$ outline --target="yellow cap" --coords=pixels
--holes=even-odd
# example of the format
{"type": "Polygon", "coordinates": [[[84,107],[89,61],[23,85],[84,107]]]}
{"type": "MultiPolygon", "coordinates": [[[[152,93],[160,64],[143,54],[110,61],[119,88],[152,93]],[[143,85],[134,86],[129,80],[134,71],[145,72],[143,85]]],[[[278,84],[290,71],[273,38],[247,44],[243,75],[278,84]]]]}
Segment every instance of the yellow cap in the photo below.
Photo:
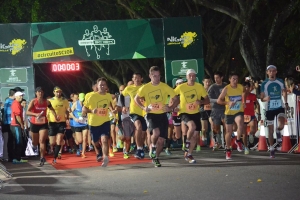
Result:
{"type": "Polygon", "coordinates": [[[82,101],[84,100],[85,96],[85,94],[84,93],[80,93],[79,96],[79,100],[82,101]]]}

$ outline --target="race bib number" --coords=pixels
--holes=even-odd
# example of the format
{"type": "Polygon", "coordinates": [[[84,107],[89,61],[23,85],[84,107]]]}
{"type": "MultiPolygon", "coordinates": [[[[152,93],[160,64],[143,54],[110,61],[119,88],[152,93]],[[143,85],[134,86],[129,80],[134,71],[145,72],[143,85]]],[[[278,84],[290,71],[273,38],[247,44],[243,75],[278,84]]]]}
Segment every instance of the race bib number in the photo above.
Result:
{"type": "Polygon", "coordinates": [[[244,122],[248,123],[249,122],[251,121],[251,116],[249,115],[244,115],[244,122]]]}
{"type": "Polygon", "coordinates": [[[204,110],[211,110],[211,105],[210,104],[206,104],[205,106],[204,104],[204,110]]]}
{"type": "Polygon", "coordinates": [[[163,104],[160,102],[156,103],[151,104],[151,110],[154,111],[162,111],[163,107],[163,104]]]}
{"type": "Polygon", "coordinates": [[[36,121],[35,119],[36,124],[45,124],[46,123],[46,119],[44,116],[42,117],[37,118],[36,116],[36,121]]]}
{"type": "Polygon", "coordinates": [[[270,100],[269,105],[270,105],[270,109],[274,109],[282,107],[281,100],[270,100]]]}
{"type": "Polygon", "coordinates": [[[107,109],[103,108],[98,108],[97,111],[97,115],[102,117],[107,116],[107,109]]]}
{"type": "Polygon", "coordinates": [[[193,103],[190,103],[186,104],[186,110],[189,111],[195,111],[196,109],[196,105],[193,103]]]}
{"type": "Polygon", "coordinates": [[[240,110],[241,106],[241,102],[239,101],[237,102],[232,106],[231,105],[230,110],[240,110]]]}

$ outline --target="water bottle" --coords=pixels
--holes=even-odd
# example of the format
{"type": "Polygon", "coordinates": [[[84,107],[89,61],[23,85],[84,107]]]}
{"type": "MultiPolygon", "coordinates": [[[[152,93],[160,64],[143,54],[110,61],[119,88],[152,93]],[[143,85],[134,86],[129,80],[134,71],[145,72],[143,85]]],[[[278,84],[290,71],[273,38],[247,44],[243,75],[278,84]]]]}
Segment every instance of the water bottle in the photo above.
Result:
{"type": "Polygon", "coordinates": [[[41,117],[44,112],[45,111],[43,111],[41,111],[41,112],[37,117],[38,120],[40,117],[40,115],[41,117]]]}

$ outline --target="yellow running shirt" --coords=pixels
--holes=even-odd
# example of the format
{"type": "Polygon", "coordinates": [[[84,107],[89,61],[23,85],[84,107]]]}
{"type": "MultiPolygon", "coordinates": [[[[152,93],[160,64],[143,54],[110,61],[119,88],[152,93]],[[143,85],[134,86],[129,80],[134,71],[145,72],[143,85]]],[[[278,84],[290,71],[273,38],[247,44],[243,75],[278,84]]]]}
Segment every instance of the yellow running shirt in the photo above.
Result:
{"type": "Polygon", "coordinates": [[[239,112],[243,112],[244,110],[242,101],[243,87],[241,84],[237,84],[237,88],[233,88],[229,85],[228,85],[223,89],[227,88],[227,93],[225,97],[225,101],[228,102],[230,101],[235,102],[234,106],[230,107],[226,104],[225,109],[225,115],[234,115],[239,112]]]}
{"type": "Polygon", "coordinates": [[[49,119],[48,117],[49,122],[64,122],[66,121],[66,110],[69,108],[69,104],[68,100],[63,97],[59,98],[54,97],[49,99],[49,102],[50,100],[52,106],[55,111],[57,116],[57,117],[61,120],[57,121],[52,113],[53,112],[48,112],[49,119]]]}
{"type": "Polygon", "coordinates": [[[137,95],[140,97],[144,97],[145,101],[144,106],[149,107],[147,106],[151,105],[151,109],[150,113],[160,114],[164,113],[163,108],[164,104],[165,106],[166,104],[168,96],[169,94],[171,99],[172,98],[176,95],[173,89],[166,84],[161,82],[157,85],[155,86],[151,84],[151,82],[144,85],[138,90],[137,95]]]}
{"type": "Polygon", "coordinates": [[[85,95],[85,101],[89,99],[91,95],[96,93],[98,93],[93,91],[88,93],[85,95]]]}
{"type": "Polygon", "coordinates": [[[93,110],[97,108],[97,112],[96,114],[92,113],[89,113],[88,122],[89,125],[92,126],[99,126],[105,123],[106,122],[110,121],[109,116],[109,107],[112,102],[112,97],[110,93],[107,93],[104,95],[97,93],[95,93],[91,95],[87,101],[84,101],[84,106],[91,110],[93,110]]]}
{"type": "Polygon", "coordinates": [[[178,85],[174,90],[177,95],[180,95],[180,106],[178,114],[185,113],[190,114],[194,114],[199,112],[199,105],[196,104],[196,100],[201,100],[201,97],[204,97],[203,98],[207,96],[207,93],[203,86],[199,83],[195,82],[193,86],[190,86],[185,83],[178,85]]]}
{"type": "Polygon", "coordinates": [[[137,93],[138,89],[142,87],[143,85],[138,86],[132,85],[130,85],[126,87],[122,92],[123,96],[128,96],[129,94],[130,98],[130,111],[129,109],[130,114],[136,114],[142,116],[143,116],[143,112],[144,113],[142,109],[135,103],[134,99],[137,93]]]}

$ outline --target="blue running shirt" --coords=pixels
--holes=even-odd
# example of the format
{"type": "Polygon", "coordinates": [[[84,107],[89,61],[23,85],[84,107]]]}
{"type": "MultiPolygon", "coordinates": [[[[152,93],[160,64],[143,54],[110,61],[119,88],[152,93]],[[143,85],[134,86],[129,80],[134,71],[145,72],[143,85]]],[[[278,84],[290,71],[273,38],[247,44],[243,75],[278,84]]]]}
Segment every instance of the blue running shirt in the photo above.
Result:
{"type": "Polygon", "coordinates": [[[283,107],[282,94],[282,90],[286,88],[285,87],[283,80],[281,79],[276,78],[274,81],[267,79],[261,84],[261,92],[263,92],[265,93],[265,97],[269,96],[270,98],[270,100],[267,104],[266,110],[275,110],[279,109],[283,107]]]}

